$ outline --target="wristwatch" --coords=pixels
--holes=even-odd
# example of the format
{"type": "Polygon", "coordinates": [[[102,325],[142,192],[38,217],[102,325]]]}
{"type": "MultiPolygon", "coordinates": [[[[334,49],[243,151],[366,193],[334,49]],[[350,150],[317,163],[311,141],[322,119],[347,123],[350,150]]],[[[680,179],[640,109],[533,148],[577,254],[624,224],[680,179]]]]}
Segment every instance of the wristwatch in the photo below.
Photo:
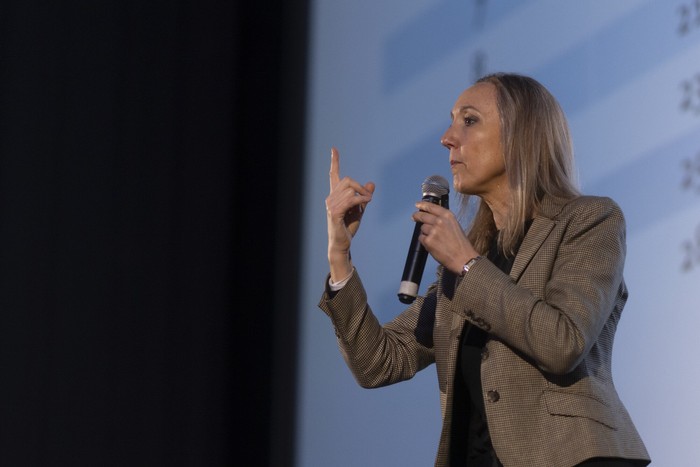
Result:
{"type": "Polygon", "coordinates": [[[482,256],[480,255],[475,257],[470,260],[463,266],[461,276],[464,276],[476,262],[482,258],[482,256]]]}

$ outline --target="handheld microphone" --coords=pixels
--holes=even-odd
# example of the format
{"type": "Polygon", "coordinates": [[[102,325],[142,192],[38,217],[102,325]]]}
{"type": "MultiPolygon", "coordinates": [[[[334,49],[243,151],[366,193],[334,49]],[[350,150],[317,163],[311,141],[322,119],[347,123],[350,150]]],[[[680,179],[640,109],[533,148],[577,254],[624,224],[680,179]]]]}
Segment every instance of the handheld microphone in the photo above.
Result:
{"type": "MultiPolygon", "coordinates": [[[[420,243],[419,238],[422,223],[416,222],[407,257],[399,289],[398,296],[399,300],[403,303],[408,304],[412,303],[416,298],[427,258],[427,251],[424,246],[420,243]]],[[[449,209],[449,183],[445,178],[438,175],[434,175],[425,179],[421,187],[423,195],[422,200],[436,204],[449,209]]]]}

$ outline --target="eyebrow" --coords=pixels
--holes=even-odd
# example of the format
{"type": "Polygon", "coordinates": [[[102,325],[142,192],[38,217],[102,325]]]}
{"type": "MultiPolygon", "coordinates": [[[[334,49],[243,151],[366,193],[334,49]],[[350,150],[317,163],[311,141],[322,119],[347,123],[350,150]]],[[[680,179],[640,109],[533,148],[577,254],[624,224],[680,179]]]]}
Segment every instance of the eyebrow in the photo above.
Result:
{"type": "MultiPolygon", "coordinates": [[[[478,113],[480,113],[478,109],[475,107],[471,105],[463,105],[465,106],[461,106],[457,109],[459,114],[463,113],[466,110],[473,110],[477,112],[478,113]]],[[[450,115],[450,119],[453,120],[455,114],[451,110],[450,115]]]]}

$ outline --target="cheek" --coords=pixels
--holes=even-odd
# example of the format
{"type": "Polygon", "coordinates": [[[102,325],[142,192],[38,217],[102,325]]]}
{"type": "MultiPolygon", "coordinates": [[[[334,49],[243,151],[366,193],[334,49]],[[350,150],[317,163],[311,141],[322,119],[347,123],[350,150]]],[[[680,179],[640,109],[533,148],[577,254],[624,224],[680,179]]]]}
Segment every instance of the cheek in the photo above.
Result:
{"type": "Polygon", "coordinates": [[[471,166],[472,170],[481,172],[485,175],[489,174],[491,175],[503,172],[505,171],[505,164],[502,156],[500,152],[497,148],[486,148],[478,157],[471,161],[472,165],[471,166]]]}

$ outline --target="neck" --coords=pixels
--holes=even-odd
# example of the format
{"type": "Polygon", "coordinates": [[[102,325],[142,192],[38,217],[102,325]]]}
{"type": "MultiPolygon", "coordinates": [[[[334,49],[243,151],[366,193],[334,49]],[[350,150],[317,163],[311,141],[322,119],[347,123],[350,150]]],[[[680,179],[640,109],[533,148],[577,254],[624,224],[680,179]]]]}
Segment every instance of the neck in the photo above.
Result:
{"type": "Polygon", "coordinates": [[[492,213],[497,230],[500,230],[505,227],[511,207],[511,202],[510,193],[506,191],[506,192],[485,196],[482,197],[482,201],[488,205],[492,213]]]}

